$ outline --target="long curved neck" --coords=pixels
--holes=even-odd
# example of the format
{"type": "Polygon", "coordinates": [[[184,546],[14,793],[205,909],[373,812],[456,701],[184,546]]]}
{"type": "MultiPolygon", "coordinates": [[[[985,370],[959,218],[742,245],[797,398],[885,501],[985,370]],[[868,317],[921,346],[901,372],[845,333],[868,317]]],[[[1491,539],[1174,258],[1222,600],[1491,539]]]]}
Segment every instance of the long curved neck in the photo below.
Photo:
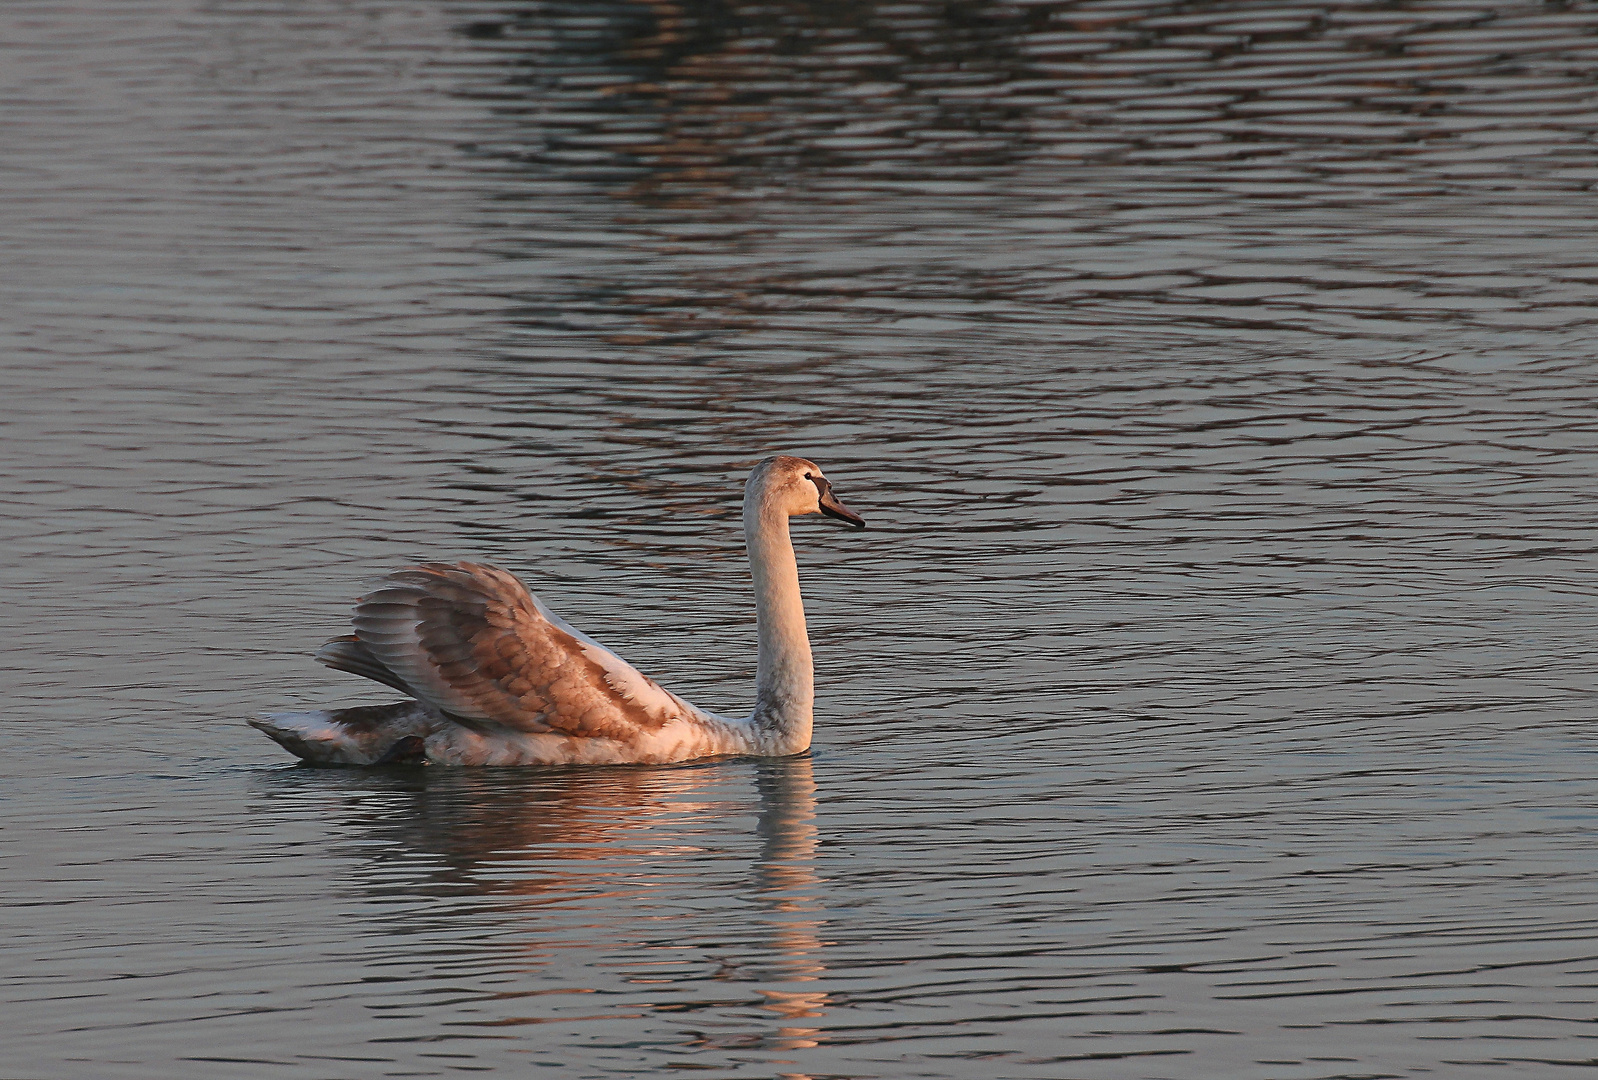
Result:
{"type": "Polygon", "coordinates": [[[812,734],[814,690],[812,656],[807,634],[795,557],[786,514],[751,490],[745,497],[744,526],[756,597],[758,640],[757,692],[753,722],[760,736],[773,740],[772,753],[799,753],[809,746],[812,734]]]}

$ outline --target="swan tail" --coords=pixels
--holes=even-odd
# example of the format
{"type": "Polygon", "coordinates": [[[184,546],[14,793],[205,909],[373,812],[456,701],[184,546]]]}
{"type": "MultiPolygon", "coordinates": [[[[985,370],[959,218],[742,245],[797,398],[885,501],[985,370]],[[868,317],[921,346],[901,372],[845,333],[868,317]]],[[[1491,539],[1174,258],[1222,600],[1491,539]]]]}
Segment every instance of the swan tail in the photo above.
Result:
{"type": "Polygon", "coordinates": [[[369,766],[426,760],[425,740],[440,724],[441,718],[419,702],[408,701],[388,705],[266,714],[246,721],[295,755],[312,765],[335,766],[369,766]]]}

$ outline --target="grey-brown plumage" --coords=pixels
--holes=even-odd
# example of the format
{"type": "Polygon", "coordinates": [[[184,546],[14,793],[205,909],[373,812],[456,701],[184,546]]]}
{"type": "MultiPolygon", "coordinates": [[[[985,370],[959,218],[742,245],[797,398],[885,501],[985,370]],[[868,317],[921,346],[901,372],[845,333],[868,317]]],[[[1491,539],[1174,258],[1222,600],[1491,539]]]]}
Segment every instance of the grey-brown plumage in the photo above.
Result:
{"type": "Polygon", "coordinates": [[[426,563],[389,573],[355,604],[354,634],[330,640],[316,656],[329,667],[364,676],[412,695],[417,701],[368,709],[277,714],[249,721],[302,759],[325,764],[374,764],[412,756],[453,764],[618,763],[677,761],[724,754],[791,754],[809,747],[813,696],[811,660],[788,525],[789,517],[820,512],[863,526],[835,497],[818,467],[804,459],[781,456],[761,462],[746,485],[744,524],[755,578],[761,656],[754,715],[740,720],[716,716],[668,692],[614,653],[553,615],[509,571],[474,563],[426,563]]]}
{"type": "Polygon", "coordinates": [[[247,721],[301,759],[318,764],[359,766],[393,763],[405,760],[418,760],[426,756],[426,739],[436,731],[439,716],[419,701],[406,701],[388,705],[271,714],[247,721]]]}
{"type": "Polygon", "coordinates": [[[454,720],[470,725],[496,725],[520,731],[627,740],[659,728],[683,712],[671,695],[604,648],[550,615],[512,574],[493,567],[465,562],[455,564],[429,563],[390,574],[356,604],[354,643],[337,648],[336,659],[366,666],[367,660],[394,679],[378,679],[406,690],[454,720]]]}
{"type": "Polygon", "coordinates": [[[395,688],[407,694],[414,694],[409,685],[402,679],[383,665],[354,634],[330,640],[314,654],[314,658],[330,668],[362,676],[395,688]]]}

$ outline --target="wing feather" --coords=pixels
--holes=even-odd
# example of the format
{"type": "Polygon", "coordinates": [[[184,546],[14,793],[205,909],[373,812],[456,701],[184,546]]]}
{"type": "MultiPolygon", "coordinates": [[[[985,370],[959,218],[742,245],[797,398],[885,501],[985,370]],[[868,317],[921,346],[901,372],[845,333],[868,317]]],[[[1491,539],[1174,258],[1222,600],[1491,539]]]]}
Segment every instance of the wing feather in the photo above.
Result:
{"type": "Polygon", "coordinates": [[[511,573],[492,567],[464,562],[456,564],[429,563],[390,573],[357,603],[354,617],[355,637],[377,666],[404,682],[419,699],[468,724],[494,724],[529,732],[550,732],[630,741],[692,710],[614,653],[553,615],[511,573]]]}
{"type": "Polygon", "coordinates": [[[379,662],[357,638],[352,635],[329,640],[313,657],[328,667],[363,676],[388,685],[408,694],[413,694],[412,690],[402,679],[379,662]]]}

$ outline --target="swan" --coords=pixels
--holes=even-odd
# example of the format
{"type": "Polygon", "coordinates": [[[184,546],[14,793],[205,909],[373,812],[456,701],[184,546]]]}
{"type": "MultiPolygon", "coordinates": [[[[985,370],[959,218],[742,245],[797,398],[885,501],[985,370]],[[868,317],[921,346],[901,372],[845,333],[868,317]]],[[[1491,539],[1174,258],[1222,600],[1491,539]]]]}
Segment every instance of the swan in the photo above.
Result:
{"type": "Polygon", "coordinates": [[[322,664],[394,687],[415,699],[390,705],[266,714],[247,722],[310,764],[359,766],[418,760],[451,765],[525,765],[669,763],[725,755],[787,756],[808,750],[812,737],[814,676],[788,519],[819,512],[863,530],[866,522],[837,499],[821,469],[808,459],[779,454],[757,463],[745,485],[743,523],[756,597],[758,644],[755,710],[748,718],[728,719],[695,706],[658,685],[616,654],[555,616],[510,572],[473,562],[419,564],[387,574],[354,607],[354,634],[330,640],[314,656],[322,664]]]}

